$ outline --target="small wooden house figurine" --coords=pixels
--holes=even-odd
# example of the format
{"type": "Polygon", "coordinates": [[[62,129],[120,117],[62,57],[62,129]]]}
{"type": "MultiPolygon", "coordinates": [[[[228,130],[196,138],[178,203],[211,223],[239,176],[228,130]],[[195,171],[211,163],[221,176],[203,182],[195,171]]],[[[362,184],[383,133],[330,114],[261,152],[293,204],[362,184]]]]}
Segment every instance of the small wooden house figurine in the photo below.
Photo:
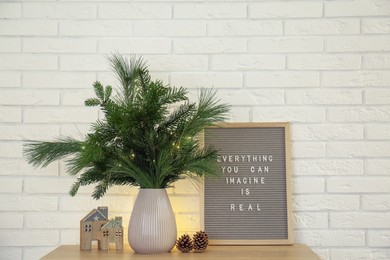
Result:
{"type": "Polygon", "coordinates": [[[98,249],[103,250],[109,250],[109,243],[115,243],[116,247],[116,250],[123,250],[123,236],[122,217],[117,217],[111,220],[108,219],[108,207],[99,207],[90,211],[80,222],[80,250],[91,250],[92,241],[98,241],[98,249]]]}
{"type": "Polygon", "coordinates": [[[115,219],[112,219],[101,228],[102,236],[101,250],[106,250],[110,249],[108,247],[109,243],[115,243],[117,251],[118,250],[122,250],[123,248],[123,232],[122,221],[122,217],[115,217],[115,219]]]}

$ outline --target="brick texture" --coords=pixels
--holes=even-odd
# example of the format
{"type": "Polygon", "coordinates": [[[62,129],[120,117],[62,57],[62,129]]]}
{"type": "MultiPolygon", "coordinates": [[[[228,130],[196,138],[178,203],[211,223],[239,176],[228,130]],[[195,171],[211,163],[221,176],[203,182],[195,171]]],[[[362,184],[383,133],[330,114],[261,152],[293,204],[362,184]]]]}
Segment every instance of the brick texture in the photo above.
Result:
{"type": "MultiPolygon", "coordinates": [[[[110,71],[105,55],[116,52],[141,54],[148,63],[154,79],[161,79],[166,83],[187,88],[194,98],[199,87],[213,87],[218,90],[218,97],[232,106],[228,122],[291,122],[291,161],[294,231],[296,242],[308,244],[322,259],[390,259],[390,0],[290,0],[219,1],[149,0],[142,1],[110,0],[81,1],[61,0],[54,1],[22,0],[18,1],[0,1],[0,253],[0,259],[39,259],[59,244],[78,244],[78,220],[94,207],[108,205],[113,215],[123,215],[126,230],[137,188],[113,187],[102,200],[96,201],[89,197],[94,187],[83,187],[75,198],[67,194],[73,179],[67,176],[64,162],[56,162],[43,169],[30,167],[22,156],[24,140],[50,140],[62,134],[79,138],[88,131],[90,123],[103,115],[95,109],[85,108],[82,102],[93,94],[92,83],[97,80],[116,86],[117,81],[110,71]]],[[[168,191],[174,208],[179,234],[200,230],[200,190],[189,181],[181,181],[168,191]]]]}

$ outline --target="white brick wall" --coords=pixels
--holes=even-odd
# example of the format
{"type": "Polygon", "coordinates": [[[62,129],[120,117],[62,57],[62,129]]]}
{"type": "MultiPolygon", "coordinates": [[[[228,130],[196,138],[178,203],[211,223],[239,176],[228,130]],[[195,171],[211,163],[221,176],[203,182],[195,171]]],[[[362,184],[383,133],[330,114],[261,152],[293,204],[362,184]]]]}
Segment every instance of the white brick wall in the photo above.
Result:
{"type": "MultiPolygon", "coordinates": [[[[192,96],[198,86],[215,87],[221,100],[232,105],[230,122],[264,122],[291,121],[294,228],[296,241],[307,244],[323,259],[390,259],[390,0],[322,0],[164,1],[88,0],[78,1],[2,0],[0,6],[0,259],[37,259],[59,245],[78,243],[78,220],[93,207],[108,205],[113,215],[122,215],[127,223],[137,191],[133,188],[115,187],[100,202],[90,199],[91,187],[83,188],[75,198],[68,197],[67,191],[72,180],[65,173],[63,163],[54,163],[43,169],[33,169],[22,158],[22,144],[25,139],[46,140],[62,134],[77,137],[88,130],[89,124],[101,115],[96,110],[83,107],[83,100],[92,95],[91,85],[96,79],[108,84],[116,84],[104,56],[116,51],[143,54],[155,78],[160,78],[168,83],[189,88],[192,96]]],[[[199,230],[199,191],[184,180],[169,192],[176,215],[179,233],[199,230]]]]}

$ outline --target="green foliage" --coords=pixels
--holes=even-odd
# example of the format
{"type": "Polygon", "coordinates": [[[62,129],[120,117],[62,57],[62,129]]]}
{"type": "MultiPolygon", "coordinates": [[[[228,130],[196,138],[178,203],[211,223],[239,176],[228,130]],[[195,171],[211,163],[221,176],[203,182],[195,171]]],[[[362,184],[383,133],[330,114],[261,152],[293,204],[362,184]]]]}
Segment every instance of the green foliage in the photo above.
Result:
{"type": "Polygon", "coordinates": [[[134,58],[126,59],[117,53],[108,59],[120,83],[120,89],[115,97],[111,97],[113,87],[109,86],[104,87],[100,82],[95,82],[93,86],[96,97],[85,100],[85,106],[99,106],[105,116],[104,120],[99,120],[91,125],[91,130],[81,142],[70,138],[64,138],[49,142],[27,142],[24,150],[27,161],[35,166],[45,166],[54,161],[65,158],[67,165],[67,173],[78,177],[70,190],[70,195],[75,196],[80,186],[96,184],[92,197],[98,199],[104,195],[109,187],[116,185],[138,186],[142,188],[168,188],[176,181],[188,177],[217,174],[216,163],[217,152],[213,147],[202,148],[196,136],[204,129],[224,120],[229,108],[226,104],[219,104],[213,90],[201,89],[197,104],[190,102],[187,97],[187,90],[181,87],[177,88],[169,86],[158,80],[152,81],[147,67],[141,58],[134,58]]]}

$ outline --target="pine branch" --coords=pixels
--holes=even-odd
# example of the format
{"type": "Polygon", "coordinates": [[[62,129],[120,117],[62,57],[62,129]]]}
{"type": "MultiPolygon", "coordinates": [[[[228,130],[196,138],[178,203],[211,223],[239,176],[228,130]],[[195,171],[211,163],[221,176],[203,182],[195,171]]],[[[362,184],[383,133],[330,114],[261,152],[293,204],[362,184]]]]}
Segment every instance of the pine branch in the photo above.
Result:
{"type": "Polygon", "coordinates": [[[98,181],[100,182],[96,185],[94,190],[92,194],[92,198],[96,199],[97,200],[104,196],[110,186],[111,186],[109,182],[104,179],[100,181],[98,181]]]}
{"type": "Polygon", "coordinates": [[[143,87],[147,84],[150,79],[149,73],[147,67],[142,58],[138,58],[134,56],[130,57],[130,59],[125,59],[125,57],[117,53],[107,58],[117,78],[121,82],[122,92],[118,93],[124,103],[130,102],[134,100],[137,94],[137,81],[139,81],[143,87]]]}
{"type": "Polygon", "coordinates": [[[166,130],[170,131],[171,132],[177,128],[179,122],[184,119],[188,118],[193,112],[195,108],[195,104],[186,102],[185,104],[180,105],[180,107],[172,112],[169,116],[167,116],[163,122],[160,125],[157,130],[159,132],[166,130]]]}
{"type": "Polygon", "coordinates": [[[91,124],[91,129],[82,142],[69,138],[63,138],[53,142],[28,142],[25,146],[24,150],[27,161],[35,166],[46,166],[50,163],[59,159],[66,159],[68,174],[78,177],[69,190],[71,196],[75,195],[81,186],[96,184],[92,197],[98,199],[105,195],[108,189],[114,185],[140,186],[142,188],[168,188],[176,181],[186,177],[190,177],[216,174],[216,159],[217,151],[213,148],[200,148],[199,142],[194,137],[206,127],[224,120],[229,109],[227,105],[219,103],[214,90],[201,89],[198,103],[192,103],[187,100],[187,89],[171,87],[158,80],[151,80],[148,68],[141,58],[132,57],[128,59],[118,54],[114,54],[108,60],[121,85],[116,96],[112,97],[112,89],[111,85],[104,86],[98,81],[93,83],[93,87],[96,97],[85,100],[85,106],[99,106],[106,117],[91,124]],[[178,108],[172,110],[172,105],[180,104],[178,108]]]}
{"type": "Polygon", "coordinates": [[[65,138],[61,138],[57,141],[50,142],[28,141],[24,146],[24,155],[29,163],[36,167],[40,166],[45,167],[51,163],[57,160],[64,158],[69,155],[71,155],[81,151],[82,147],[82,142],[76,140],[70,137],[65,138]]]}
{"type": "Polygon", "coordinates": [[[231,107],[225,104],[219,104],[220,100],[216,99],[216,94],[215,90],[211,89],[201,89],[197,108],[195,112],[189,120],[185,124],[183,131],[184,135],[194,136],[205,128],[213,125],[226,119],[226,115],[231,107]]]}

